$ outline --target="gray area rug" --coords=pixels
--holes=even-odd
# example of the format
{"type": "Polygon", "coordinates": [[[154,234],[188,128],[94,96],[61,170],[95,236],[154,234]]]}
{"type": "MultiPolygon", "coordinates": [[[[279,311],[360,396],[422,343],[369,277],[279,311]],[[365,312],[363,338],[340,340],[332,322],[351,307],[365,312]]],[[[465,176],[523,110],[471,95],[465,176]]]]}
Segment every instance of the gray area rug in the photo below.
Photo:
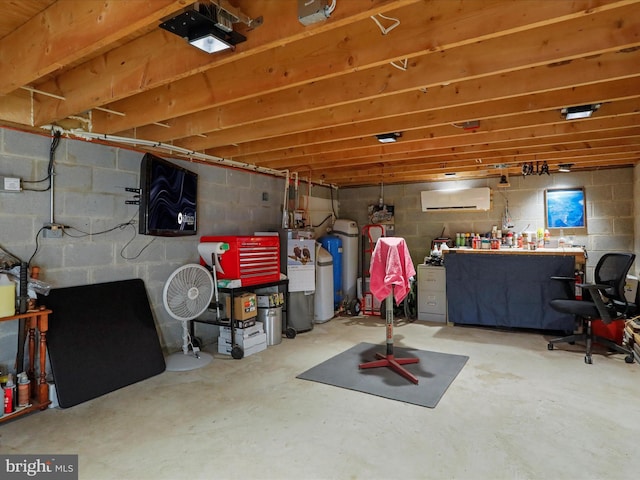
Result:
{"type": "Polygon", "coordinates": [[[366,369],[359,369],[359,364],[374,360],[376,352],[386,354],[386,346],[363,342],[329,359],[297,376],[296,378],[318,382],[434,409],[447,389],[465,365],[469,357],[408,348],[394,347],[395,358],[416,357],[420,359],[419,363],[404,365],[406,369],[418,378],[419,384],[414,384],[389,368],[385,367],[366,369]]]}

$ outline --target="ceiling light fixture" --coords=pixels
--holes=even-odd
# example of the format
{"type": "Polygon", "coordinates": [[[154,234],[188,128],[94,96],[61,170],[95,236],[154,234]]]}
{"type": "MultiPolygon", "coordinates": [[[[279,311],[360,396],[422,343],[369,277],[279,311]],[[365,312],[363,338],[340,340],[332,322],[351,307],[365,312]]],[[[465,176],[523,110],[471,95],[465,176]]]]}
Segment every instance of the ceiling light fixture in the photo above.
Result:
{"type": "Polygon", "coordinates": [[[236,44],[246,41],[246,37],[234,31],[232,25],[235,17],[216,5],[199,3],[194,4],[195,9],[188,10],[160,24],[160,27],[187,40],[192,45],[208,53],[213,53],[228,50],[234,50],[236,44]]]}
{"type": "Polygon", "coordinates": [[[194,46],[208,53],[214,53],[229,49],[234,50],[235,46],[227,41],[216,29],[212,29],[209,31],[204,31],[200,33],[194,33],[189,35],[189,43],[194,46]]]}
{"type": "Polygon", "coordinates": [[[601,104],[590,104],[563,108],[561,111],[562,116],[567,120],[572,120],[586,118],[590,117],[594,112],[600,108],[601,104]]]}
{"type": "Polygon", "coordinates": [[[509,180],[508,179],[506,175],[501,175],[501,177],[497,187],[502,188],[506,188],[510,186],[509,180]]]}
{"type": "Polygon", "coordinates": [[[574,165],[572,164],[559,164],[558,169],[559,172],[564,172],[566,173],[571,172],[571,167],[574,165]]]}
{"type": "Polygon", "coordinates": [[[375,135],[379,142],[382,143],[392,143],[396,142],[398,138],[402,136],[402,132],[390,132],[392,133],[379,134],[375,135]]]}

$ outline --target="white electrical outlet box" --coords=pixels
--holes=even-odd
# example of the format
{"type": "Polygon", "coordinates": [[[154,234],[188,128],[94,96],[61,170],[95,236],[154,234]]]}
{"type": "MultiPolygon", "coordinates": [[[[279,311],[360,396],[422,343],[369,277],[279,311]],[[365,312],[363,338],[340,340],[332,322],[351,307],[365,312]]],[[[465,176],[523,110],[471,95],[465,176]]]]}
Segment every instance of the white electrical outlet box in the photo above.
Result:
{"type": "Polygon", "coordinates": [[[16,177],[0,177],[0,190],[7,192],[21,192],[21,182],[20,178],[16,177]]]}
{"type": "Polygon", "coordinates": [[[327,5],[326,0],[298,0],[298,16],[299,20],[303,25],[307,26],[327,19],[326,7],[327,5]]]}

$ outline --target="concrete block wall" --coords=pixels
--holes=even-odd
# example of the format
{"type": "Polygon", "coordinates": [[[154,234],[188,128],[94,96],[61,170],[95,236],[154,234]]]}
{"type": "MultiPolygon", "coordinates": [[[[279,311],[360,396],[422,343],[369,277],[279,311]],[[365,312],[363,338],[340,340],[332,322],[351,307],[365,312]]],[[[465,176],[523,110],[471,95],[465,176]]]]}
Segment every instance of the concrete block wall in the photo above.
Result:
{"type": "MultiPolygon", "coordinates": [[[[145,283],[162,343],[169,352],[181,347],[182,325],[167,315],[162,304],[162,289],[166,280],[175,269],[187,263],[198,262],[197,246],[200,235],[247,235],[257,231],[273,230],[280,226],[284,186],[284,179],[255,173],[174,159],[167,155],[159,155],[198,173],[198,236],[178,238],[151,237],[137,234],[138,206],[124,204],[134,196],[125,191],[125,187],[137,187],[139,183],[139,168],[143,153],[134,150],[63,138],[55,154],[55,170],[53,206],[55,222],[70,226],[63,238],[44,238],[41,229],[51,218],[51,197],[49,191],[12,193],[0,192],[0,246],[24,260],[42,268],[41,279],[55,288],[135,278],[142,278],[145,283]]],[[[48,134],[39,135],[8,129],[0,129],[0,176],[20,177],[24,181],[40,180],[46,176],[51,139],[48,134]]],[[[12,365],[17,345],[17,322],[0,323],[0,363],[12,365]]],[[[200,324],[195,328],[206,344],[215,340],[216,328],[200,324]]],[[[25,188],[41,190],[47,188],[48,182],[33,184],[24,183],[25,188]]]]}
{"type": "MultiPolygon", "coordinates": [[[[488,232],[494,224],[501,228],[503,214],[507,205],[516,231],[534,231],[538,228],[544,228],[544,193],[547,188],[585,187],[588,235],[573,236],[575,245],[586,245],[589,256],[587,264],[587,278],[592,278],[593,269],[602,254],[611,251],[630,251],[638,254],[640,247],[634,233],[640,226],[639,221],[634,213],[640,211],[640,202],[634,194],[640,184],[639,167],[592,171],[580,173],[556,173],[549,175],[518,176],[509,178],[510,188],[496,188],[499,179],[434,182],[398,185],[352,188],[344,188],[339,191],[341,217],[356,220],[361,227],[367,223],[367,205],[377,204],[382,190],[385,203],[395,207],[395,234],[406,239],[414,263],[421,263],[428,254],[432,240],[442,235],[454,238],[457,232],[488,232]],[[492,189],[491,209],[487,211],[445,212],[421,212],[420,192],[424,190],[485,187],[492,189]]],[[[640,260],[632,268],[632,272],[638,272],[640,260]]]]}

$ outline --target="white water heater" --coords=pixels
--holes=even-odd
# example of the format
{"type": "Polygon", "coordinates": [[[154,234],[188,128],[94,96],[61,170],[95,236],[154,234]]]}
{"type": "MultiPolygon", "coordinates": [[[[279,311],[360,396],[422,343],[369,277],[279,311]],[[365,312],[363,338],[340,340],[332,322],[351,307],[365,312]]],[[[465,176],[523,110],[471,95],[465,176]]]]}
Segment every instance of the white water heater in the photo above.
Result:
{"type": "Polygon", "coordinates": [[[337,236],[342,240],[342,285],[343,297],[346,302],[357,298],[358,255],[359,237],[359,232],[357,222],[345,219],[338,219],[334,222],[332,233],[337,236]]]}

